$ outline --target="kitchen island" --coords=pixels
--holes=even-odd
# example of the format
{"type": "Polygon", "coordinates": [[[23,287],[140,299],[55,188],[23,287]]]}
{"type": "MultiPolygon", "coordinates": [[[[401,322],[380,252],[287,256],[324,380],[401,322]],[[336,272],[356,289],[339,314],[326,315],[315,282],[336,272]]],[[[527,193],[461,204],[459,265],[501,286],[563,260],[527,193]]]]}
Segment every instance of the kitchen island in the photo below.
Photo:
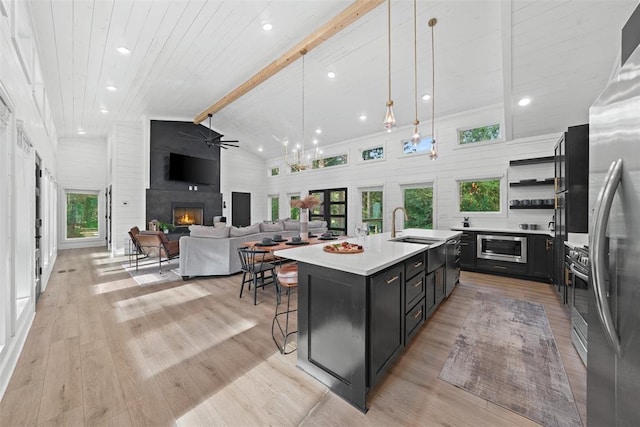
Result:
{"type": "Polygon", "coordinates": [[[456,241],[460,231],[407,229],[392,239],[389,232],[347,240],[352,243],[362,244],[365,252],[354,254],[325,253],[323,244],[276,251],[274,255],[298,261],[298,350],[297,365],[363,412],[367,411],[366,395],[380,380],[398,356],[447,294],[445,252],[447,241],[456,241]]]}

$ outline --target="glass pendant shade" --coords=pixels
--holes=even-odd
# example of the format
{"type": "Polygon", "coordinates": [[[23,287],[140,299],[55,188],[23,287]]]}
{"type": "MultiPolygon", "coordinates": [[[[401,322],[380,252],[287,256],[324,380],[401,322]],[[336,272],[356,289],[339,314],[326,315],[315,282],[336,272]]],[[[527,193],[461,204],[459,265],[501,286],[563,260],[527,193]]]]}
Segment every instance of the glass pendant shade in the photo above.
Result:
{"type": "Polygon", "coordinates": [[[417,122],[414,122],[414,132],[410,140],[412,144],[414,147],[419,145],[421,139],[421,135],[419,133],[418,129],[417,122]]]}
{"type": "Polygon", "coordinates": [[[437,152],[435,139],[433,139],[431,149],[429,153],[429,156],[431,160],[435,160],[438,158],[438,154],[437,152]]]}
{"type": "Polygon", "coordinates": [[[393,131],[396,127],[396,122],[395,117],[393,111],[393,101],[389,100],[386,104],[387,107],[385,117],[383,124],[384,128],[387,132],[389,132],[393,131]]]}

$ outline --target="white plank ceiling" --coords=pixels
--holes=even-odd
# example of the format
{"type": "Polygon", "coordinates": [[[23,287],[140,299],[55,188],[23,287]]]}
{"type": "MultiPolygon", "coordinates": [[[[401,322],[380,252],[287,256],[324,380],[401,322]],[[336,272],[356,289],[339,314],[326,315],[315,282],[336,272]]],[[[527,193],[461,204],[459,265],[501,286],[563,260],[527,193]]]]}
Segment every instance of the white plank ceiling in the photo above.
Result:
{"type": "MultiPolygon", "coordinates": [[[[114,121],[140,121],[143,117],[192,121],[196,116],[348,6],[350,2],[342,0],[225,0],[28,0],[54,121],[59,137],[76,137],[79,129],[86,131],[86,137],[106,136],[114,121]],[[132,53],[122,56],[115,49],[125,45],[132,53]],[[271,32],[263,31],[262,22],[274,24],[271,32]],[[118,87],[109,92],[107,85],[118,87]]],[[[588,120],[588,108],[605,85],[619,50],[621,27],[637,5],[637,0],[503,1],[498,0],[438,1],[418,0],[418,95],[431,92],[430,17],[439,19],[435,28],[436,118],[499,103],[505,104],[507,124],[514,138],[557,132],[588,120]],[[517,100],[528,95],[534,100],[527,108],[517,107],[517,100]]],[[[317,137],[320,147],[381,131],[387,92],[387,6],[383,4],[305,56],[305,142],[317,137]],[[327,77],[328,70],[336,73],[334,80],[327,77]]],[[[241,147],[267,159],[282,155],[281,140],[299,141],[302,133],[302,68],[299,60],[213,116],[213,128],[227,138],[240,139],[241,147]]],[[[393,0],[392,5],[392,97],[399,126],[410,124],[414,118],[413,59],[413,1],[393,0]]],[[[418,101],[424,136],[429,133],[430,102],[418,101]]]]}

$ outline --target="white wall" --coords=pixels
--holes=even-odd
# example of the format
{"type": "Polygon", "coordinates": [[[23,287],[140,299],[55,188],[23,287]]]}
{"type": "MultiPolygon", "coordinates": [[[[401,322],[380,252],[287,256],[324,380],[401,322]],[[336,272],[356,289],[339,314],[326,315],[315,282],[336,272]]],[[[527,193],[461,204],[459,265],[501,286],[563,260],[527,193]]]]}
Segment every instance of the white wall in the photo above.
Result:
{"type": "Polygon", "coordinates": [[[61,138],[58,143],[58,181],[59,185],[58,196],[60,202],[58,208],[59,220],[58,224],[60,249],[105,246],[105,227],[104,218],[105,212],[104,193],[107,182],[107,142],[101,138],[61,138]],[[99,210],[98,214],[99,222],[99,237],[89,239],[66,239],[66,195],[68,191],[93,192],[98,193],[99,210]]]}
{"type": "MultiPolygon", "coordinates": [[[[42,169],[47,171],[41,190],[41,197],[50,201],[55,200],[57,163],[56,156],[56,132],[51,119],[51,110],[46,97],[46,89],[41,79],[37,49],[37,43],[28,32],[11,30],[13,23],[20,20],[11,19],[13,8],[25,6],[23,2],[5,1],[3,5],[8,16],[0,13],[0,96],[11,111],[6,122],[0,125],[0,239],[3,243],[0,247],[0,358],[0,399],[4,393],[35,315],[35,194],[34,183],[36,154],[42,159],[42,169]],[[18,123],[28,137],[29,144],[18,146],[18,123]]],[[[52,271],[57,253],[55,231],[56,211],[43,211],[43,226],[41,230],[41,253],[47,254],[41,277],[43,290],[52,271]]],[[[25,19],[24,8],[16,18],[25,19]]]]}
{"type": "MultiPolygon", "coordinates": [[[[293,174],[286,172],[287,168],[282,158],[267,161],[264,168],[264,175],[270,167],[280,166],[280,175],[266,178],[266,191],[263,196],[265,207],[268,194],[280,194],[280,217],[289,217],[288,193],[300,193],[304,196],[311,189],[348,187],[348,231],[351,235],[360,219],[359,204],[359,189],[376,187],[383,188],[383,226],[385,231],[391,230],[391,214],[394,207],[403,205],[402,187],[417,184],[434,185],[434,228],[447,229],[454,226],[461,226],[463,215],[458,212],[457,179],[503,177],[503,196],[501,212],[493,214],[469,214],[472,227],[481,227],[517,228],[518,223],[535,223],[545,228],[552,217],[553,210],[508,210],[508,200],[514,198],[553,198],[553,187],[509,189],[508,182],[519,179],[553,177],[553,163],[509,169],[509,160],[553,155],[553,148],[561,133],[520,140],[486,143],[462,147],[457,144],[457,130],[503,122],[501,105],[493,106],[437,120],[435,130],[439,156],[438,160],[431,161],[426,154],[404,155],[400,141],[409,139],[413,131],[412,127],[400,128],[391,133],[384,132],[322,148],[324,157],[348,153],[349,165],[316,170],[309,170],[293,174]],[[385,160],[364,162],[359,161],[361,150],[381,145],[385,146],[385,160]]],[[[424,137],[430,134],[430,123],[421,123],[420,131],[424,137]]],[[[578,123],[567,123],[568,127],[578,123]]],[[[398,214],[398,227],[401,221],[398,214]]]]}
{"type": "Polygon", "coordinates": [[[112,253],[124,253],[125,244],[128,240],[128,230],[134,226],[145,229],[145,179],[148,180],[148,164],[149,160],[148,145],[145,145],[143,123],[117,123],[113,128],[109,137],[109,181],[112,187],[112,253]]]}
{"type": "MultiPolygon", "coordinates": [[[[243,149],[237,149],[231,148],[227,150],[221,150],[221,192],[223,196],[223,200],[226,204],[226,208],[223,208],[223,215],[227,217],[227,222],[231,224],[231,192],[244,192],[251,193],[251,223],[261,222],[267,218],[267,195],[266,191],[267,183],[265,162],[260,158],[243,149]]],[[[251,144],[247,141],[242,141],[241,144],[248,146],[251,144]]]]}

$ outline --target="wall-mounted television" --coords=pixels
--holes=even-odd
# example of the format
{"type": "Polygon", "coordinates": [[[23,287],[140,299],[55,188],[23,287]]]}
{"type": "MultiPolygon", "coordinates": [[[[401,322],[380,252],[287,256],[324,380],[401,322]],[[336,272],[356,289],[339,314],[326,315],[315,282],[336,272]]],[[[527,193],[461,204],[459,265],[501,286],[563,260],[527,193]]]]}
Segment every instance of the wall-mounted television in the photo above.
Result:
{"type": "Polygon", "coordinates": [[[218,169],[217,160],[188,156],[175,153],[170,153],[169,166],[169,180],[188,182],[195,184],[217,185],[219,179],[217,173],[218,169]]]}

